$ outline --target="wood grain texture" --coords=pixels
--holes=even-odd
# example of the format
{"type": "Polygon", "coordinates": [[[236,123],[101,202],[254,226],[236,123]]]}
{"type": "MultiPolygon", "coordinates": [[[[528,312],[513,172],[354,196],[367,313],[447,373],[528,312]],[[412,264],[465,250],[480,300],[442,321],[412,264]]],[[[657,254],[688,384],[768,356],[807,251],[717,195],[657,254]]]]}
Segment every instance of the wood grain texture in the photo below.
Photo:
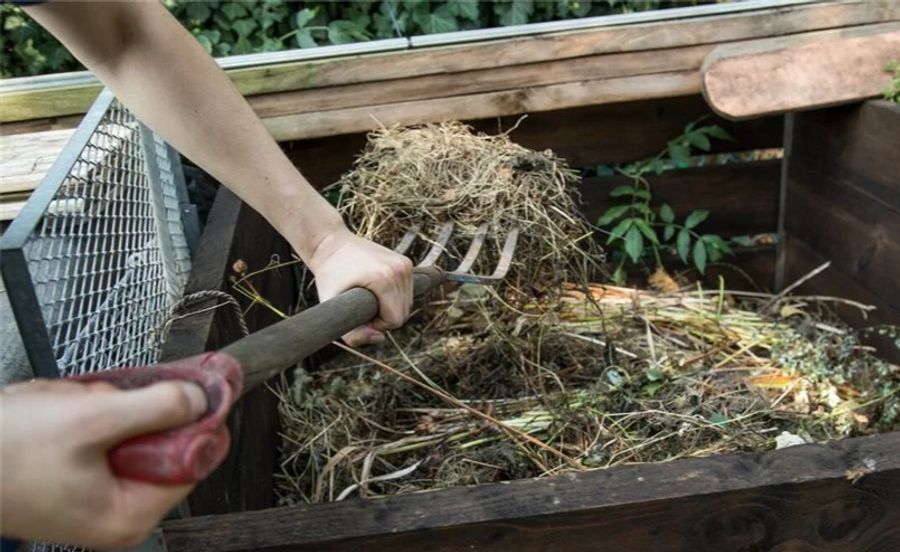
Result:
{"type": "Polygon", "coordinates": [[[735,120],[849,103],[880,95],[890,80],[884,68],[889,60],[900,58],[900,21],[876,25],[814,33],[722,46],[713,51],[702,67],[702,83],[703,93],[711,107],[721,116],[735,120]]]}
{"type": "MultiPolygon", "coordinates": [[[[830,268],[819,276],[798,288],[796,293],[851,298],[864,304],[875,306],[875,310],[865,313],[854,307],[838,303],[830,305],[842,320],[855,327],[862,328],[884,325],[900,325],[900,309],[894,308],[855,278],[840,270],[830,268]]],[[[785,267],[787,278],[785,283],[789,285],[831,259],[816,251],[813,246],[797,236],[790,234],[785,237],[785,267]]],[[[880,356],[894,363],[900,363],[900,351],[890,337],[881,337],[873,333],[865,334],[865,344],[875,346],[880,356]]]]}
{"type": "MultiPolygon", "coordinates": [[[[229,455],[219,468],[193,491],[188,501],[192,515],[206,515],[265,508],[272,505],[274,499],[272,479],[276,460],[275,446],[279,427],[276,397],[264,386],[247,394],[235,405],[229,418],[232,443],[229,455]]],[[[288,259],[291,250],[260,215],[244,204],[234,194],[221,187],[196,252],[186,294],[206,290],[229,290],[228,278],[235,260],[242,258],[251,269],[265,267],[273,254],[288,259]]],[[[163,361],[194,355],[207,350],[219,349],[242,337],[234,314],[227,306],[183,318],[174,323],[163,349],[163,361]]],[[[285,308],[293,305],[296,291],[291,272],[286,269],[270,271],[253,280],[257,289],[276,305],[285,308]]],[[[255,308],[248,311],[245,319],[251,331],[266,327],[279,319],[265,309],[255,308]]],[[[193,312],[214,306],[215,300],[191,305],[188,310],[193,312]]],[[[240,300],[244,308],[250,307],[246,300],[240,300]]]]}
{"type": "Polygon", "coordinates": [[[759,454],[743,454],[614,468],[547,478],[461,488],[380,499],[270,509],[265,511],[173,521],[162,526],[169,551],[331,551],[494,550],[649,551],[676,552],[783,550],[801,551],[888,552],[900,547],[900,432],[876,436],[791,448],[759,454]],[[867,474],[855,482],[848,480],[848,470],[867,474]]]}
{"type": "Polygon", "coordinates": [[[572,107],[698,94],[700,90],[699,74],[695,70],[626,77],[583,81],[534,87],[527,87],[483,93],[333,110],[277,116],[265,119],[264,124],[275,139],[281,141],[363,132],[386,126],[415,124],[451,120],[463,120],[547,111],[572,107]]]}
{"type": "MultiPolygon", "coordinates": [[[[786,161],[784,231],[785,248],[782,279],[787,285],[825,261],[832,261],[832,266],[828,271],[804,285],[800,292],[838,295],[876,306],[877,310],[865,319],[852,309],[839,308],[840,315],[854,325],[900,324],[900,183],[900,159],[897,155],[897,145],[900,141],[900,106],[881,101],[870,101],[859,105],[791,115],[793,134],[786,161]]],[[[881,354],[900,361],[900,353],[886,340],[876,342],[881,354]]]]}
{"type": "MultiPolygon", "coordinates": [[[[290,109],[302,109],[307,102],[323,104],[318,110],[354,107],[363,97],[374,96],[373,102],[385,103],[392,90],[404,90],[408,97],[391,98],[390,103],[452,95],[452,89],[463,84],[471,90],[458,95],[495,90],[497,86],[528,87],[514,84],[537,74],[546,84],[569,82],[577,67],[595,80],[603,76],[635,76],[644,72],[677,73],[688,63],[695,74],[700,60],[695,58],[709,45],[890,21],[900,18],[900,11],[892,0],[847,0],[805,4],[722,15],[677,19],[448,46],[419,48],[397,52],[288,63],[227,71],[239,90],[246,96],[317,90],[317,94],[291,94],[260,100],[261,114],[272,109],[281,116],[298,114],[290,109]],[[552,70],[540,64],[559,60],[572,61],[572,68],[557,63],[552,70]],[[648,55],[618,55],[645,51],[648,55]]],[[[99,90],[99,85],[83,85],[0,93],[0,122],[24,121],[84,113],[99,90]]]]}
{"type": "MultiPolygon", "coordinates": [[[[900,308],[900,218],[900,159],[897,155],[897,145],[900,141],[900,106],[874,101],[854,107],[803,113],[793,115],[793,139],[787,161],[785,231],[808,245],[818,254],[833,261],[835,270],[840,271],[868,290],[882,305],[900,308]]],[[[787,279],[800,276],[791,271],[787,279]]]]}
{"type": "MultiPolygon", "coordinates": [[[[468,121],[477,131],[492,134],[509,131],[512,140],[528,148],[540,151],[550,149],[574,167],[591,167],[598,164],[625,163],[653,156],[666,146],[667,141],[680,134],[688,123],[709,115],[708,107],[700,96],[696,95],[566,109],[530,114],[522,121],[520,116],[497,117],[468,121]]],[[[354,159],[365,147],[365,134],[354,134],[285,142],[283,146],[287,154],[314,186],[321,188],[334,182],[344,173],[350,170],[354,159]]],[[[772,117],[737,123],[713,117],[704,120],[702,124],[719,124],[734,137],[734,141],[714,141],[712,152],[744,151],[762,148],[777,148],[782,146],[782,117],[772,117]]]]}
{"type": "Polygon", "coordinates": [[[65,129],[22,135],[0,135],[0,196],[18,192],[30,192],[40,183],[54,161],[73,134],[74,130],[65,129]]]}

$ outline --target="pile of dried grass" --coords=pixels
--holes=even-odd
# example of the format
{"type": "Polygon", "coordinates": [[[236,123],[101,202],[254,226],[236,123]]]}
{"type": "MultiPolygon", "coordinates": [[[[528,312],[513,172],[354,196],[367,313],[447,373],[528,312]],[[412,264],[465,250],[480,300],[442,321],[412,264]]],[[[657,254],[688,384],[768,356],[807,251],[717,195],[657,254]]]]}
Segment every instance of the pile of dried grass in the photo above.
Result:
{"type": "Polygon", "coordinates": [[[484,249],[473,272],[490,274],[497,262],[500,243],[511,228],[517,227],[521,230],[517,254],[505,283],[506,288],[520,290],[523,298],[556,289],[562,281],[585,281],[588,270],[602,263],[602,251],[592,237],[593,230],[580,213],[577,203],[578,175],[550,151],[535,152],[512,142],[506,134],[491,136],[473,133],[470,128],[460,123],[442,123],[402,129],[385,129],[374,132],[354,166],[334,187],[340,190],[340,210],[358,234],[383,244],[395,244],[410,227],[421,226],[420,234],[427,239],[435,237],[443,223],[454,222],[460,234],[473,234],[485,222],[493,232],[494,247],[484,249]]]}
{"type": "Polygon", "coordinates": [[[372,354],[381,365],[347,355],[309,373],[299,369],[292,387],[284,389],[281,405],[285,428],[279,491],[284,502],[329,501],[357,495],[373,496],[554,474],[563,471],[731,452],[767,450],[781,444],[822,441],[900,427],[900,369],[875,357],[854,332],[827,315],[825,302],[801,297],[699,291],[662,294],[597,285],[588,292],[570,291],[554,311],[527,308],[512,326],[496,324],[484,309],[489,298],[466,287],[436,306],[445,314],[432,323],[444,331],[406,329],[372,354]]]}

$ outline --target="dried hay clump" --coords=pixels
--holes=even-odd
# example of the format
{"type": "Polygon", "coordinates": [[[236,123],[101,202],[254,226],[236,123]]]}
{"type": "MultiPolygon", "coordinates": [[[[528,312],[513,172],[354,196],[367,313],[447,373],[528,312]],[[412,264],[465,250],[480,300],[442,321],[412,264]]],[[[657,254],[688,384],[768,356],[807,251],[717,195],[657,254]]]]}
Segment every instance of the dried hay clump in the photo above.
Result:
{"type": "MultiPolygon", "coordinates": [[[[473,133],[471,128],[461,123],[453,122],[409,128],[382,129],[373,133],[353,169],[335,185],[341,192],[340,210],[358,234],[386,245],[395,244],[410,227],[421,225],[420,236],[433,239],[445,222],[454,222],[458,233],[472,236],[481,224],[490,224],[493,246],[484,249],[473,272],[490,274],[497,262],[499,249],[508,231],[515,226],[521,229],[515,260],[505,283],[527,295],[554,289],[562,281],[585,281],[586,267],[602,262],[601,250],[592,236],[591,226],[583,219],[576,202],[579,176],[550,151],[536,152],[513,143],[506,134],[491,136],[473,133]]],[[[451,245],[450,254],[458,257],[468,244],[462,241],[451,245]]]]}

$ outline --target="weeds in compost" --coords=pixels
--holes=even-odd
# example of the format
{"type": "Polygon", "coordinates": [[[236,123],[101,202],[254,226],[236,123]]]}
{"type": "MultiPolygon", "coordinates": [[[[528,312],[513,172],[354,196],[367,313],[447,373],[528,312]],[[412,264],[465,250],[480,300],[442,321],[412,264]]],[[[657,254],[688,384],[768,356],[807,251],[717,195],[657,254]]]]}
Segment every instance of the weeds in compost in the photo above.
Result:
{"type": "Polygon", "coordinates": [[[311,372],[298,367],[292,385],[281,390],[284,446],[278,491],[284,503],[329,501],[357,495],[372,496],[554,474],[563,471],[731,452],[771,449],[779,443],[814,442],[897,428],[900,418],[900,370],[879,358],[828,312],[829,298],[781,297],[765,294],[699,290],[665,294],[594,284],[587,293],[571,288],[552,310],[535,305],[523,311],[514,325],[496,324],[483,308],[487,294],[467,285],[431,307],[444,313],[432,323],[448,331],[405,329],[369,355],[344,355],[311,372]]]}
{"type": "MultiPolygon", "coordinates": [[[[395,244],[409,227],[420,224],[422,236],[433,236],[447,220],[470,232],[488,222],[501,239],[513,225],[523,230],[509,282],[496,288],[465,285],[435,294],[406,328],[392,333],[380,347],[362,352],[349,349],[316,367],[300,368],[278,388],[283,439],[277,489],[282,503],[320,502],[550,475],[568,471],[774,447],[857,435],[900,427],[900,374],[897,367],[881,360],[832,314],[829,305],[838,301],[866,312],[872,307],[829,297],[803,297],[700,288],[673,280],[662,293],[591,283],[603,259],[588,223],[579,217],[574,173],[550,152],[532,152],[511,142],[508,136],[478,136],[459,123],[377,131],[354,167],[330,192],[339,196],[339,208],[358,232],[383,244],[395,244]]],[[[252,287],[252,272],[242,265],[234,282],[236,290],[263,307],[275,309],[252,287]]],[[[492,270],[497,258],[489,253],[477,271],[492,270]]]]}

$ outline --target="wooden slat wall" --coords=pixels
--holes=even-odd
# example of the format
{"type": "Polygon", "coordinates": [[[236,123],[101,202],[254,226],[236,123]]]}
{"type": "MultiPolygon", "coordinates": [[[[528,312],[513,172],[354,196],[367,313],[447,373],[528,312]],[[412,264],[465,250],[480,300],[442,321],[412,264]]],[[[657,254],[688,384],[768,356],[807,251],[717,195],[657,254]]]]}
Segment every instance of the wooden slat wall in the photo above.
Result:
{"type": "MultiPolygon", "coordinates": [[[[785,249],[782,253],[784,265],[783,283],[788,285],[828,259],[832,262],[831,269],[801,287],[802,292],[840,295],[878,306],[877,310],[864,321],[854,309],[840,309],[843,316],[858,325],[884,324],[900,324],[900,174],[900,106],[882,101],[870,101],[860,105],[791,115],[792,138],[788,153],[786,179],[786,206],[784,214],[785,249]]],[[[891,349],[883,343],[885,353],[891,349]]]]}
{"type": "MultiPolygon", "coordinates": [[[[722,15],[668,20],[439,47],[425,47],[395,52],[289,63],[229,71],[236,85],[249,99],[279,141],[363,132],[381,124],[404,124],[448,118],[471,119],[607,103],[694,94],[700,91],[699,69],[708,51],[720,44],[809,32],[811,41],[833,35],[836,29],[890,22],[900,20],[900,7],[892,0],[843,0],[836,2],[815,2],[722,15]]],[[[36,129],[34,120],[83,113],[98,86],[82,84],[68,88],[27,90],[11,87],[0,95],[0,118],[5,133],[17,131],[16,121],[27,121],[27,129],[36,129]]]]}

